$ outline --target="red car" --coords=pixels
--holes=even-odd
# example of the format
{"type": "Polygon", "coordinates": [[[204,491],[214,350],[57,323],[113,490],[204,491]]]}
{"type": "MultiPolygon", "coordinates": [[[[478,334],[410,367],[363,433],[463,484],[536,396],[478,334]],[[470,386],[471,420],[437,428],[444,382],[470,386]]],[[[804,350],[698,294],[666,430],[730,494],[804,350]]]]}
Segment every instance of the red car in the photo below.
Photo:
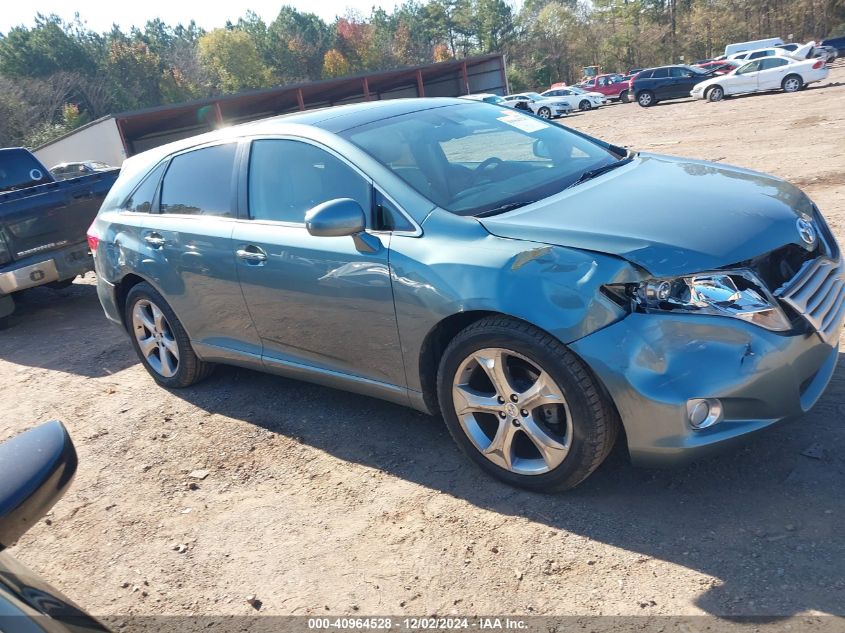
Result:
{"type": "Polygon", "coordinates": [[[629,100],[629,92],[630,88],[629,81],[626,81],[623,75],[617,74],[603,74],[588,78],[576,86],[588,91],[598,92],[604,95],[609,99],[616,100],[626,104],[629,100]]]}
{"type": "Polygon", "coordinates": [[[697,67],[707,70],[713,71],[715,75],[721,75],[729,73],[743,63],[744,63],[744,60],[713,60],[707,62],[696,64],[697,67]]]}

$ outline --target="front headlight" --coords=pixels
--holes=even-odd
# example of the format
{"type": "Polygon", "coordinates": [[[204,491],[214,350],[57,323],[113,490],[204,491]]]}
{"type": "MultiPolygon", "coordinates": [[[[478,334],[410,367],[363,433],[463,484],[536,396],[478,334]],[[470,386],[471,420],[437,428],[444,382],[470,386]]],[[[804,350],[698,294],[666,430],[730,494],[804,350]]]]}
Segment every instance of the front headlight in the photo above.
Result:
{"type": "Polygon", "coordinates": [[[791,324],[783,311],[752,272],[744,270],[708,272],[674,278],[646,280],[637,284],[628,284],[605,286],[606,290],[619,300],[628,301],[634,310],[647,313],[667,312],[722,316],[737,318],[773,331],[783,331],[791,329],[791,324]]]}

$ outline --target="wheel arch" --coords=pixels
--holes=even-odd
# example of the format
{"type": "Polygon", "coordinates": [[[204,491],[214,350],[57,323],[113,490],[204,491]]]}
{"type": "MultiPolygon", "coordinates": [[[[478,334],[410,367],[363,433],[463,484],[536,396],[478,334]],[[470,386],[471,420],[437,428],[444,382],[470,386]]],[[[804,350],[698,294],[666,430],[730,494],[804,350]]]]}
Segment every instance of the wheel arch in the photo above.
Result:
{"type": "Polygon", "coordinates": [[[162,293],[154,282],[134,272],[125,274],[115,285],[115,296],[117,305],[124,328],[128,328],[125,315],[126,309],[126,300],[131,289],[140,283],[147,283],[160,293],[162,293]]]}
{"type": "MultiPolygon", "coordinates": [[[[528,325],[549,336],[555,336],[543,328],[524,319],[495,310],[473,310],[453,314],[442,319],[427,334],[420,349],[419,358],[419,373],[425,405],[434,416],[440,413],[439,400],[437,394],[437,373],[443,354],[450,343],[460,332],[476,322],[489,317],[502,317],[528,325]]],[[[567,344],[561,341],[572,354],[576,356],[607,398],[617,418],[620,419],[615,401],[601,378],[584,359],[567,344]]]]}

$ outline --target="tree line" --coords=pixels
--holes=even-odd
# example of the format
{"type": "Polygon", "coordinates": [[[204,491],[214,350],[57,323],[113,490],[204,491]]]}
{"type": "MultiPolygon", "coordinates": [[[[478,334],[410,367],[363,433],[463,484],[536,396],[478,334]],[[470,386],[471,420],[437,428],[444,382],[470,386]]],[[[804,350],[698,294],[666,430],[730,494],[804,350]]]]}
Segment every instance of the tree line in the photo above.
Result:
{"type": "Polygon", "coordinates": [[[92,32],[78,18],[68,23],[53,15],[37,15],[34,26],[19,26],[0,36],[0,146],[19,145],[34,147],[105,114],[296,82],[309,81],[496,52],[507,54],[509,84],[514,91],[541,89],[556,81],[576,82],[584,67],[595,65],[610,72],[717,56],[727,43],[776,36],[801,42],[845,33],[845,0],[525,0],[517,10],[505,0],[406,0],[389,12],[375,7],[368,15],[352,12],[329,23],[314,14],[283,6],[272,23],[249,11],[237,21],[206,32],[194,23],[172,26],[156,18],[126,32],[115,26],[107,33],[92,32]]]}

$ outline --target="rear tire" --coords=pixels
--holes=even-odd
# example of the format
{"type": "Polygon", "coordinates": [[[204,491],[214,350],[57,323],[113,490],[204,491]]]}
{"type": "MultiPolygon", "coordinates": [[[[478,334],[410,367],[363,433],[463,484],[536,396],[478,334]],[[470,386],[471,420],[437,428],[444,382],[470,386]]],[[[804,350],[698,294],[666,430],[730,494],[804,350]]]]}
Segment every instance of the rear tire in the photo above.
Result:
{"type": "Polygon", "coordinates": [[[649,107],[653,106],[656,102],[654,95],[651,91],[645,90],[637,94],[637,100],[638,104],[642,107],[649,107]]]}
{"type": "Polygon", "coordinates": [[[621,92],[619,96],[619,102],[622,103],[629,103],[630,101],[630,97],[629,92],[630,91],[626,90],[622,92],[621,92]]]}
{"type": "Polygon", "coordinates": [[[798,75],[794,74],[790,74],[785,77],[782,82],[782,88],[784,92],[790,93],[799,91],[804,85],[803,79],[798,75]]]}
{"type": "Polygon", "coordinates": [[[201,381],[213,371],[215,365],[201,361],[196,355],[187,334],[178,318],[159,292],[145,281],[132,287],[127,296],[125,305],[124,318],[135,351],[145,368],[159,385],[168,388],[183,388],[201,381]]]}
{"type": "Polygon", "coordinates": [[[508,484],[533,490],[560,491],[574,487],[592,473],[610,453],[618,434],[619,420],[610,399],[585,365],[558,340],[526,323],[506,317],[493,316],[483,319],[466,328],[453,339],[443,354],[438,370],[438,399],[448,430],[462,451],[484,471],[508,484]]]}

